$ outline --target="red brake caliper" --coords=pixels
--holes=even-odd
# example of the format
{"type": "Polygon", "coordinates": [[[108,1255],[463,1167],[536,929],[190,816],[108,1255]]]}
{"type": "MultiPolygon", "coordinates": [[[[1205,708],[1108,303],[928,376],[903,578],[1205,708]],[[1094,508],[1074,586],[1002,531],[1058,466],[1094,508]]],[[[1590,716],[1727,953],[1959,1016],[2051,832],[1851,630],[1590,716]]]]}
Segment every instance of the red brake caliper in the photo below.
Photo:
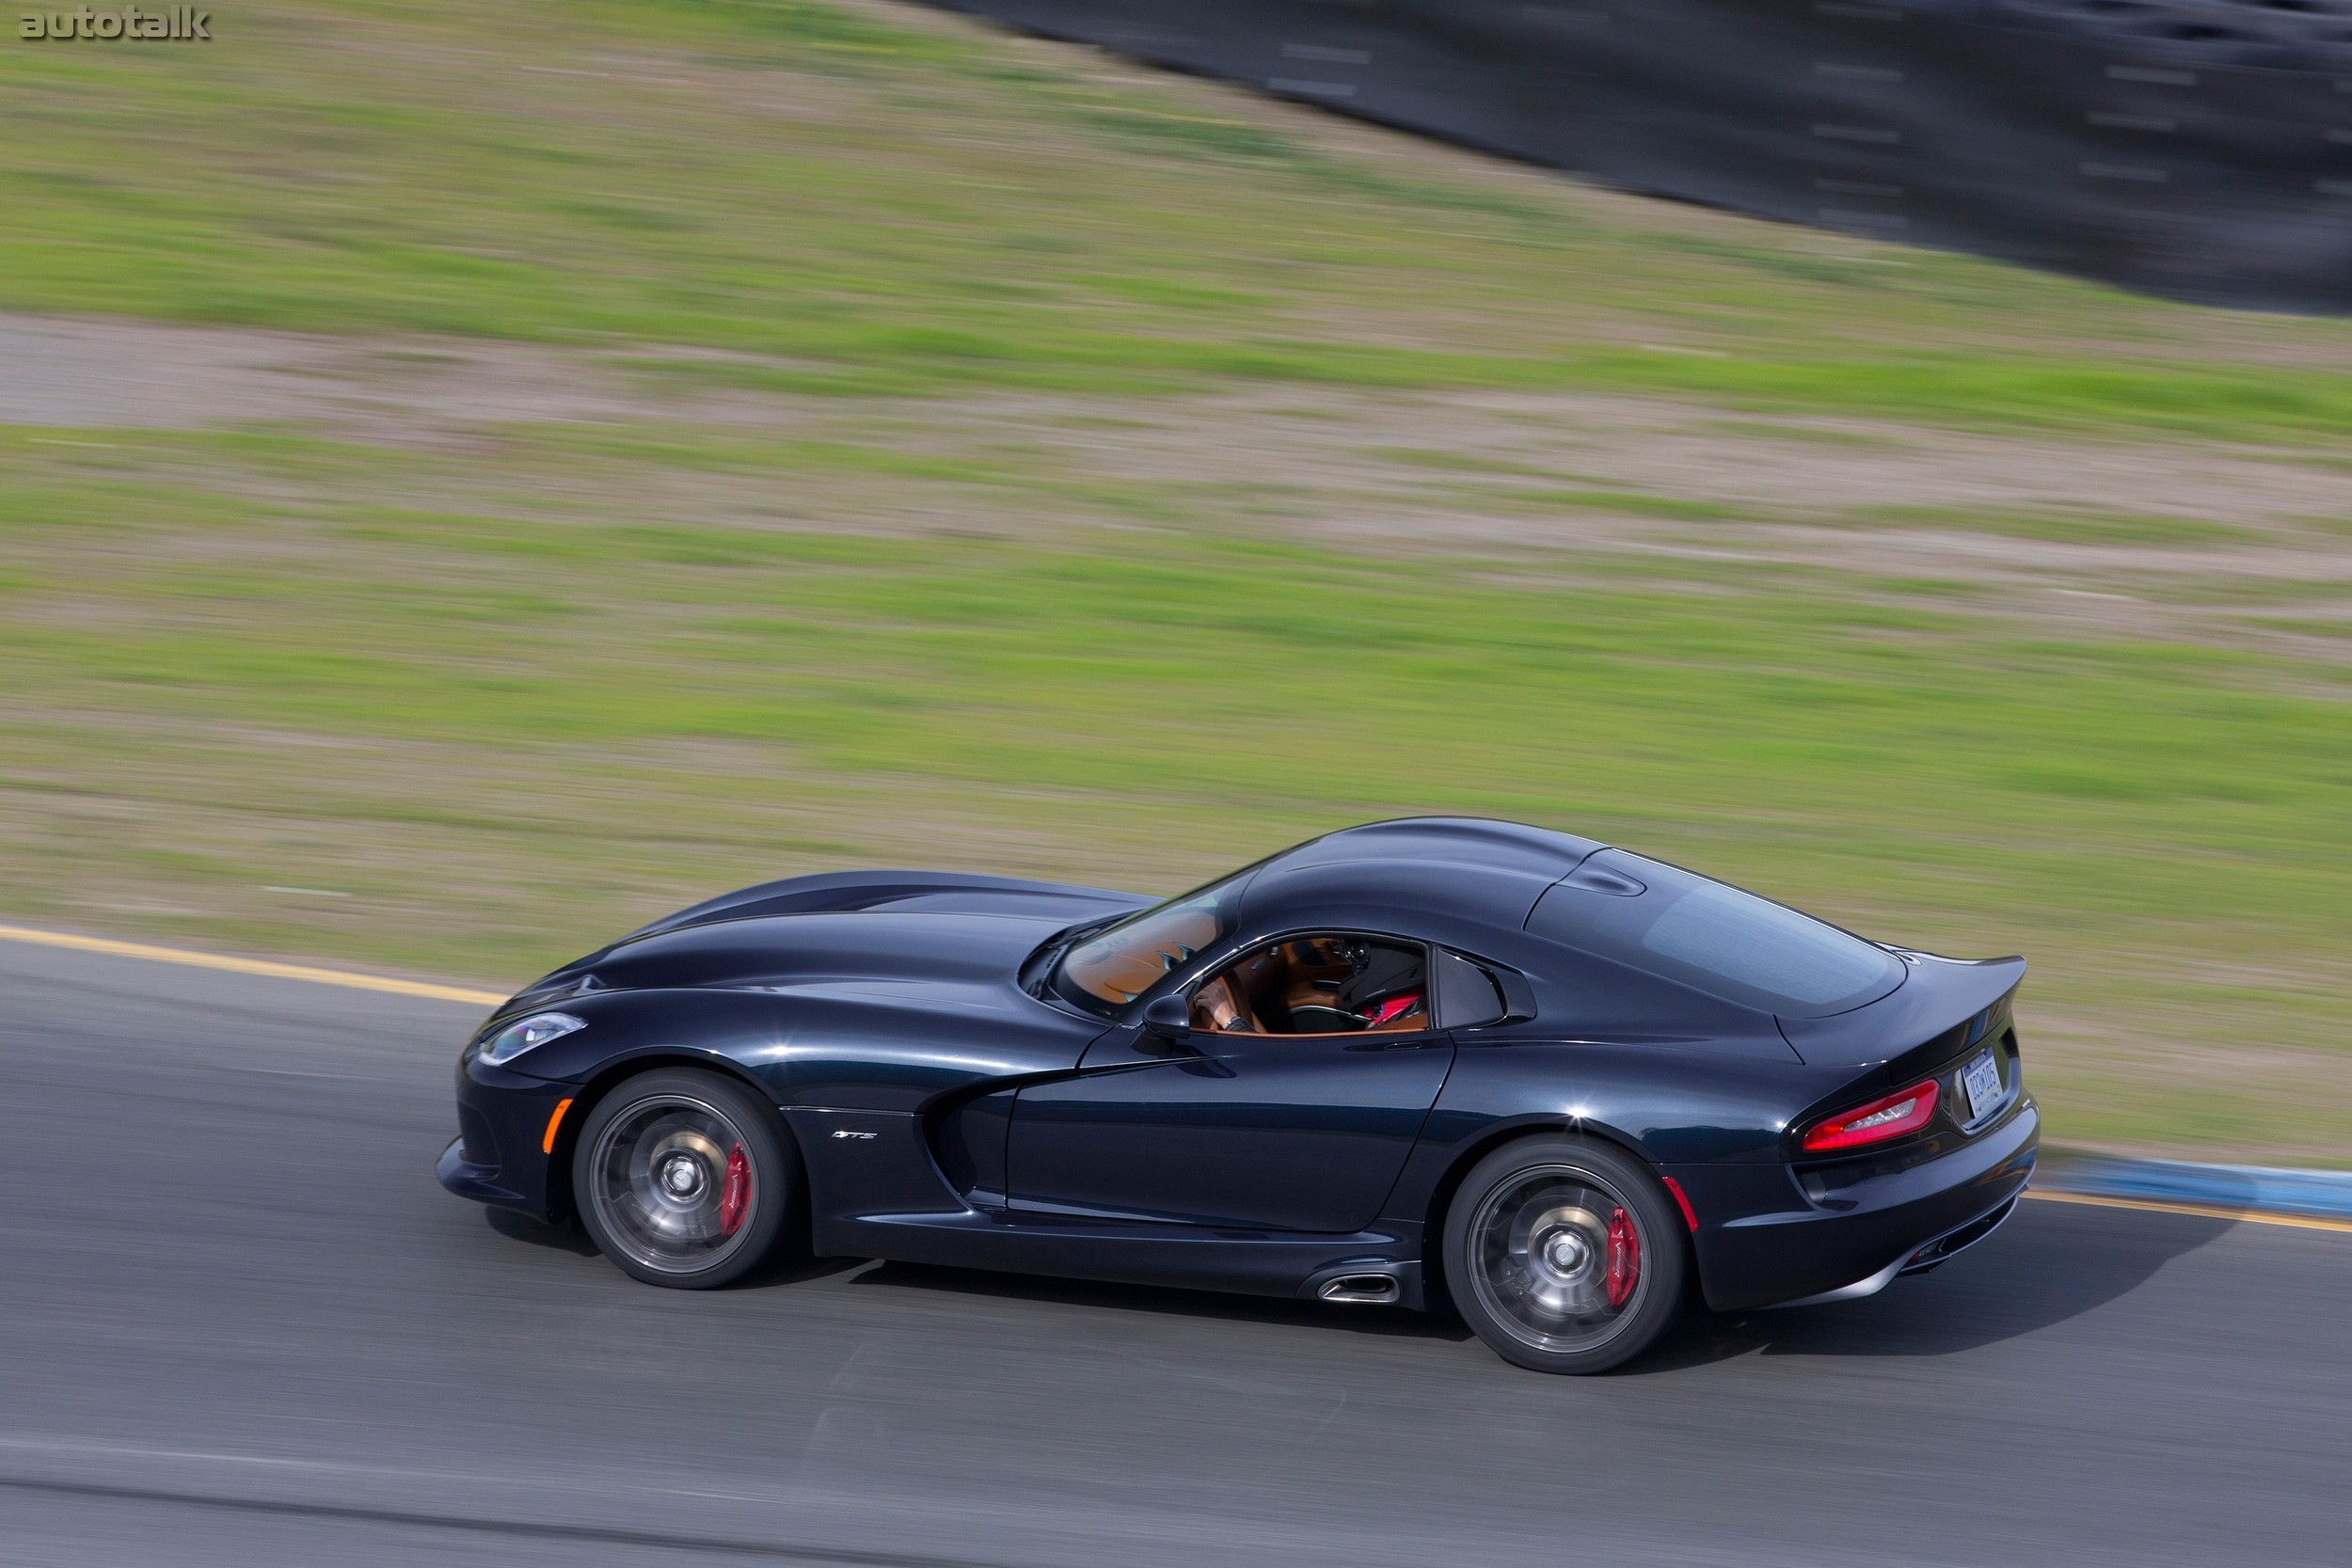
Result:
{"type": "MultiPolygon", "coordinates": [[[[737,1232],[743,1219],[751,1191],[751,1172],[747,1156],[741,1145],[737,1144],[731,1149],[726,1162],[720,1206],[720,1213],[723,1234],[731,1236],[737,1232]]],[[[1613,1269],[1614,1228],[1613,1224],[1613,1269]]]]}
{"type": "Polygon", "coordinates": [[[1613,1307],[1622,1307],[1633,1294],[1639,1278],[1640,1263],[1640,1244],[1637,1232],[1629,1213],[1621,1207],[1613,1211],[1607,1229],[1608,1250],[1605,1280],[1609,1303],[1613,1307]]]}

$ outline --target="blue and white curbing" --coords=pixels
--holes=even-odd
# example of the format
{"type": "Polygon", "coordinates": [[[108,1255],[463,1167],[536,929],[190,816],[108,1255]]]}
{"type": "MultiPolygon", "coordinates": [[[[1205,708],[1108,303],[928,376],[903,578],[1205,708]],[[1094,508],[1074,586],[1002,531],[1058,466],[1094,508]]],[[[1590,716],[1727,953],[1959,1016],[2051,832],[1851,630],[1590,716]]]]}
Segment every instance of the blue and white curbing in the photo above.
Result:
{"type": "Polygon", "coordinates": [[[2045,1192],[2133,1202],[2170,1204],[2222,1211],[2276,1213],[2352,1223],[2352,1171],[2229,1165],[2125,1158],[2047,1150],[2032,1185],[2045,1192]]]}

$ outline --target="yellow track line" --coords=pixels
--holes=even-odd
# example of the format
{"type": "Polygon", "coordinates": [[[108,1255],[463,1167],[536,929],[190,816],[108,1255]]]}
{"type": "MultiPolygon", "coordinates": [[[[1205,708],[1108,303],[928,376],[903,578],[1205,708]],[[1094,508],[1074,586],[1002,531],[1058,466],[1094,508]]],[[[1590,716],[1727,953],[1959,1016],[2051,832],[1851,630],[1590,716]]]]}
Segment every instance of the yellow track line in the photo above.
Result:
{"type": "Polygon", "coordinates": [[[2352,1233],[2352,1221],[2321,1217],[2145,1199],[2124,1198],[2029,1188],[2023,1196],[2030,1198],[2083,1205],[2217,1218],[2284,1227],[2352,1233]]]}
{"type": "Polygon", "coordinates": [[[507,1000],[504,994],[328,969],[236,958],[160,946],[0,925],[0,940],[277,978],[306,981],[358,990],[491,1006],[507,1000]]]}

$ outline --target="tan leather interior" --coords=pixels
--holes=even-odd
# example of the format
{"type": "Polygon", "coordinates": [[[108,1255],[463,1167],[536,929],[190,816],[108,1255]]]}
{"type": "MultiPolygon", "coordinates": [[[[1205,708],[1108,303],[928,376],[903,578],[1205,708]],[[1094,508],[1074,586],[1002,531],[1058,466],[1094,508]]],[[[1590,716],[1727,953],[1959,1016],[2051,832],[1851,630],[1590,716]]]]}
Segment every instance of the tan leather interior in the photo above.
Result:
{"type": "Polygon", "coordinates": [[[1418,952],[1369,939],[1334,935],[1295,939],[1252,951],[1203,984],[1195,993],[1192,1006],[1193,1028],[1204,1032],[1293,1035],[1412,1032],[1431,1027],[1426,984],[1418,952]],[[1376,951],[1398,979],[1363,1012],[1351,1011],[1342,992],[1366,970],[1368,956],[1376,951]]]}
{"type": "Polygon", "coordinates": [[[1076,949],[1066,962],[1064,974],[1090,994],[1119,1004],[1134,1000],[1175,966],[1218,937],[1219,927],[1216,913],[1204,908],[1178,906],[1156,917],[1134,923],[1076,949]]]}

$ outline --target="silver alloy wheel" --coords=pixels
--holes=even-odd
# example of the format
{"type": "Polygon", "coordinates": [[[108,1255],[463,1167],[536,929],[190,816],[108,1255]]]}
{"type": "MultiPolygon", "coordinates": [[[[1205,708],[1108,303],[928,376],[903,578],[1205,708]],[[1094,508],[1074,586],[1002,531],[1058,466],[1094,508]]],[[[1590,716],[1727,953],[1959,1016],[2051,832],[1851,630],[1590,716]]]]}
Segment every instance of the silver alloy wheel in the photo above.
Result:
{"type": "Polygon", "coordinates": [[[1470,1222],[1469,1236],[1473,1288],[1481,1303],[1506,1331],[1534,1349],[1554,1354],[1591,1351],[1615,1337],[1639,1309],[1650,1288],[1649,1270],[1643,1266],[1644,1243],[1634,1211],[1610,1184],[1593,1172],[1565,1164],[1544,1164],[1518,1171],[1485,1196],[1470,1222]]]}
{"type": "Polygon", "coordinates": [[[608,1123],[598,1136],[587,1166],[596,1215],[612,1241],[642,1266],[664,1274],[691,1275],[716,1267],[732,1256],[752,1233],[761,1196],[743,1134],[725,1113],[705,1101],[666,1092],[630,1104],[608,1123]]]}

